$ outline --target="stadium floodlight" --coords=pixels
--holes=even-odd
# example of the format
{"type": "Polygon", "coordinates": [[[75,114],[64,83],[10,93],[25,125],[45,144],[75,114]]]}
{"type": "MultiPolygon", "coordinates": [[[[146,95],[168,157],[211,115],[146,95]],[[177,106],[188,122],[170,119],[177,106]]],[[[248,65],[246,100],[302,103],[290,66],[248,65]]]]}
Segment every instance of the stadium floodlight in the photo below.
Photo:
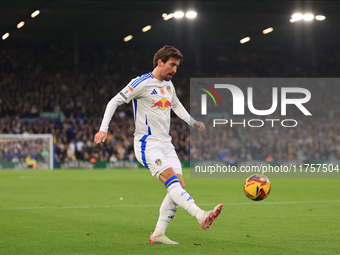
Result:
{"type": "Polygon", "coordinates": [[[323,15],[316,15],[315,18],[316,20],[321,21],[326,19],[327,18],[323,15]]]}
{"type": "Polygon", "coordinates": [[[165,20],[165,21],[170,19],[174,17],[174,15],[175,14],[171,13],[162,18],[165,20]]]}
{"type": "Polygon", "coordinates": [[[19,29],[24,26],[25,22],[23,21],[21,21],[21,22],[17,24],[17,28],[19,29]]]}
{"type": "Polygon", "coordinates": [[[314,19],[314,15],[312,14],[307,14],[303,15],[303,20],[308,21],[312,21],[314,19]]]}
{"type": "Polygon", "coordinates": [[[291,23],[295,23],[294,22],[302,19],[303,18],[303,14],[299,13],[296,13],[292,15],[290,21],[291,23]]]}
{"type": "Polygon", "coordinates": [[[263,34],[267,34],[273,31],[273,28],[271,27],[268,28],[262,31],[263,34]]]}
{"type": "Polygon", "coordinates": [[[149,25],[145,26],[142,30],[142,32],[146,32],[150,30],[151,29],[151,25],[149,25]]]}
{"type": "Polygon", "coordinates": [[[242,44],[246,43],[246,42],[250,41],[250,37],[246,37],[240,40],[241,45],[242,44]]]}
{"type": "Polygon", "coordinates": [[[2,37],[2,40],[4,40],[8,38],[9,37],[9,33],[5,33],[2,37]]]}
{"type": "Polygon", "coordinates": [[[124,42],[130,41],[133,37],[132,35],[129,35],[124,38],[124,42]]]}
{"type": "Polygon", "coordinates": [[[297,20],[301,20],[303,18],[303,14],[300,13],[296,13],[292,15],[292,19],[297,20]]]}
{"type": "Polygon", "coordinates": [[[178,11],[174,13],[174,17],[177,18],[183,18],[184,16],[184,12],[180,11],[178,11]]]}
{"type": "Polygon", "coordinates": [[[194,11],[189,11],[186,13],[186,17],[190,19],[195,18],[197,15],[198,14],[194,11]]]}
{"type": "Polygon", "coordinates": [[[32,18],[34,18],[40,14],[40,12],[41,11],[38,10],[34,11],[31,15],[32,18]]]}
{"type": "Polygon", "coordinates": [[[163,18],[167,16],[167,13],[163,13],[162,16],[163,18]]]}

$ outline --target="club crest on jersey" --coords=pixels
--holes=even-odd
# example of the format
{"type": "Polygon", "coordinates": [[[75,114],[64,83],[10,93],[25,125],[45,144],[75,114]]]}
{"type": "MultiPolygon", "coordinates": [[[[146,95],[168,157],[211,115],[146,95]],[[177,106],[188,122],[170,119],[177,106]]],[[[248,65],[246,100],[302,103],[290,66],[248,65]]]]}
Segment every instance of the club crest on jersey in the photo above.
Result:
{"type": "Polygon", "coordinates": [[[171,87],[169,86],[167,86],[167,90],[171,95],[171,87]]]}
{"type": "Polygon", "coordinates": [[[156,164],[160,166],[162,163],[161,159],[157,159],[155,162],[156,164]]]}
{"type": "Polygon", "coordinates": [[[157,107],[163,110],[168,109],[166,108],[171,107],[171,101],[170,103],[167,99],[163,98],[157,102],[154,101],[156,100],[153,100],[151,108],[156,107],[157,107]]]}
{"type": "Polygon", "coordinates": [[[163,88],[160,88],[161,95],[162,94],[164,94],[165,93],[163,88]]]}

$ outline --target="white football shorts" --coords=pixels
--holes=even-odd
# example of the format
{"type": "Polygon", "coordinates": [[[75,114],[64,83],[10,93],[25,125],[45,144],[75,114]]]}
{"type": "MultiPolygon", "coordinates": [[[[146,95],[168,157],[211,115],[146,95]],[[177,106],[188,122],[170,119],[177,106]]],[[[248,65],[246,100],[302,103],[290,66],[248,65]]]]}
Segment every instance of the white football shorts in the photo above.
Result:
{"type": "Polygon", "coordinates": [[[152,176],[157,176],[158,179],[160,175],[164,170],[169,168],[173,168],[176,174],[182,174],[182,167],[180,161],[177,156],[175,149],[172,143],[170,142],[149,141],[143,142],[136,140],[134,142],[134,147],[135,155],[138,161],[143,165],[150,170],[152,176]]]}

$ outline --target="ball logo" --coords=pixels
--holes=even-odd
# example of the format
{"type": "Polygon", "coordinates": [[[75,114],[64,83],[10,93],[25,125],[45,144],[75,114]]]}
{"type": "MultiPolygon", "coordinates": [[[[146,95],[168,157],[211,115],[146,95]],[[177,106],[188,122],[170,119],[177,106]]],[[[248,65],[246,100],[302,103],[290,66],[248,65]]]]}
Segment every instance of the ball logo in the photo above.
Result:
{"type": "Polygon", "coordinates": [[[153,103],[152,101],[153,105],[152,104],[151,108],[156,107],[160,108],[160,109],[164,110],[170,107],[171,107],[171,101],[170,103],[167,99],[163,98],[162,99],[156,102],[153,99],[153,103]]]}

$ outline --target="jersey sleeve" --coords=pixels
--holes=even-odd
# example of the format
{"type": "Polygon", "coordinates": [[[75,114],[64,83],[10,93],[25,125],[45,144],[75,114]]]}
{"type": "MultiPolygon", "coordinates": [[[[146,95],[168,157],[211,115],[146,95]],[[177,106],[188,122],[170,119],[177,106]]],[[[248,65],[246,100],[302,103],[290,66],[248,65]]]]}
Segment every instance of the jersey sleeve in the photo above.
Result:
{"type": "Polygon", "coordinates": [[[185,121],[189,125],[193,127],[193,124],[196,120],[190,116],[190,115],[184,107],[178,98],[175,91],[174,86],[173,88],[173,96],[172,105],[172,109],[178,117],[185,121]]]}
{"type": "Polygon", "coordinates": [[[124,102],[121,97],[118,94],[110,100],[106,107],[106,108],[101,125],[100,130],[98,131],[108,132],[109,124],[118,106],[124,103],[124,102]]]}
{"type": "Polygon", "coordinates": [[[113,97],[107,105],[103,118],[100,129],[100,131],[107,132],[109,127],[109,124],[118,106],[124,103],[128,103],[130,102],[132,98],[138,98],[142,91],[143,91],[143,87],[145,86],[145,82],[139,82],[138,78],[131,80],[131,82],[114,97],[113,97]]]}
{"type": "Polygon", "coordinates": [[[123,99],[125,103],[129,103],[133,98],[136,98],[137,99],[143,90],[147,81],[142,79],[144,78],[142,77],[137,77],[136,79],[130,80],[132,81],[117,94],[123,99]]]}

